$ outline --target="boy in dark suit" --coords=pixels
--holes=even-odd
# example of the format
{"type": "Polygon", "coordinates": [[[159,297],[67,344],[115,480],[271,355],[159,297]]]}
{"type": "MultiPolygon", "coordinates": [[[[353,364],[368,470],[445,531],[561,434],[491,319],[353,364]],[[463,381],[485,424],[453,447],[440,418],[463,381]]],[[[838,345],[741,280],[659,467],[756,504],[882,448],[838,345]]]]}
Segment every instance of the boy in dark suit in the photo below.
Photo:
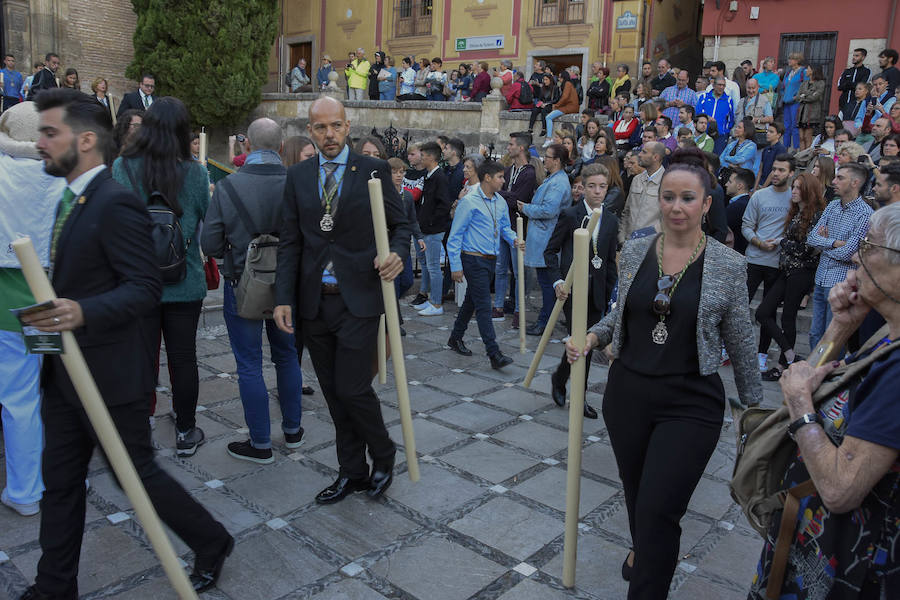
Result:
{"type": "MultiPolygon", "coordinates": [[[[584,200],[562,211],[544,254],[544,259],[552,277],[557,298],[566,300],[564,307],[568,332],[571,336],[571,301],[564,285],[564,279],[573,261],[573,234],[575,230],[585,225],[594,209],[602,207],[608,189],[609,173],[603,164],[592,164],[584,167],[581,174],[585,190],[584,200]]],[[[597,323],[606,313],[617,278],[616,255],[616,246],[619,221],[612,212],[605,210],[591,237],[589,276],[588,323],[597,323]]],[[[566,384],[570,374],[570,366],[564,354],[559,365],[551,378],[552,386],[552,397],[558,406],[565,406],[566,384]]],[[[596,410],[585,402],[584,417],[594,419],[598,417],[596,410]]],[[[586,365],[589,372],[591,360],[588,355],[586,365]]]]}
{"type": "Polygon", "coordinates": [[[287,174],[276,278],[276,305],[273,317],[280,330],[295,334],[294,320],[301,324],[297,331],[310,355],[335,426],[337,454],[340,467],[338,479],[315,497],[322,504],[338,502],[352,492],[367,491],[370,497],[378,497],[390,486],[396,449],[384,425],[380,404],[371,384],[372,374],[367,367],[374,363],[379,317],[384,311],[380,279],[391,281],[403,271],[402,257],[408,253],[411,230],[386,161],[353,153],[346,143],[350,125],[341,101],[325,96],[310,105],[308,130],[318,150],[317,156],[290,167],[287,174]],[[378,262],[367,183],[371,172],[379,174],[392,251],[382,264],[378,262]],[[374,461],[371,476],[366,458],[367,451],[374,461]]]}
{"type": "MultiPolygon", "coordinates": [[[[154,385],[152,361],[141,338],[140,317],[159,303],[162,289],[160,270],[151,251],[150,218],[143,201],[113,180],[102,159],[111,138],[111,122],[108,110],[87,95],[67,88],[42,91],[36,101],[40,116],[38,150],[44,160],[46,173],[66,178],[68,184],[58,210],[51,243],[52,283],[59,297],[52,307],[29,317],[30,324],[48,332],[73,331],[110,414],[148,494],[162,521],[190,546],[197,557],[191,580],[196,591],[213,586],[235,541],[221,525],[155,462],[147,414],[154,385]]],[[[85,476],[97,439],[59,356],[49,355],[45,361],[42,376],[44,391],[42,411],[46,442],[42,458],[45,489],[42,501],[40,543],[43,553],[37,568],[36,584],[27,590],[23,599],[77,599],[77,577],[86,506],[85,476]]]]}

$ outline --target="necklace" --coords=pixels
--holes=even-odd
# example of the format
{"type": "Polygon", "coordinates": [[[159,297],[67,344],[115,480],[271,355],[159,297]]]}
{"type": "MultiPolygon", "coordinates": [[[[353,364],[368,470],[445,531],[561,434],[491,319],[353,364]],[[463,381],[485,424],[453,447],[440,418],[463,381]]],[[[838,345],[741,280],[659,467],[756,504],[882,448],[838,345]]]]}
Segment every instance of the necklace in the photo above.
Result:
{"type": "Polygon", "coordinates": [[[333,230],[334,226],[334,218],[331,211],[332,203],[337,194],[346,172],[346,170],[341,174],[341,178],[337,180],[333,189],[329,192],[327,192],[325,186],[327,182],[327,174],[325,182],[322,185],[322,196],[325,206],[325,211],[321,220],[320,221],[320,229],[324,232],[329,232],[333,230]]]}
{"type": "MultiPolygon", "coordinates": [[[[669,300],[673,296],[676,289],[682,278],[689,267],[693,262],[706,239],[706,234],[703,233],[691,256],[685,265],[676,277],[671,288],[667,293],[669,300]]],[[[667,342],[668,332],[665,323],[666,314],[661,314],[658,321],[651,334],[651,338],[654,343],[658,345],[663,345],[667,342]]],[[[657,256],[658,270],[658,277],[662,278],[664,274],[662,264],[664,249],[665,234],[660,235],[660,250],[657,256]]]]}
{"type": "Polygon", "coordinates": [[[603,262],[603,258],[599,257],[598,248],[599,228],[601,224],[603,212],[603,205],[601,205],[600,210],[601,212],[594,232],[591,233],[593,256],[591,260],[592,266],[596,269],[601,269],[603,262]]]}

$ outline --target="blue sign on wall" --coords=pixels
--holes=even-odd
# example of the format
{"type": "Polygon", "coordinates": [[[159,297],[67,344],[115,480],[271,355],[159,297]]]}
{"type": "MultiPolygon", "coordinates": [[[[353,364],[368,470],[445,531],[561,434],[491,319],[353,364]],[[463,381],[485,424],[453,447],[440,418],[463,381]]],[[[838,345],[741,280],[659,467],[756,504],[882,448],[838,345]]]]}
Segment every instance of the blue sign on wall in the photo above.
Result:
{"type": "Polygon", "coordinates": [[[616,19],[616,30],[624,30],[637,29],[637,16],[629,11],[627,11],[616,19]]]}

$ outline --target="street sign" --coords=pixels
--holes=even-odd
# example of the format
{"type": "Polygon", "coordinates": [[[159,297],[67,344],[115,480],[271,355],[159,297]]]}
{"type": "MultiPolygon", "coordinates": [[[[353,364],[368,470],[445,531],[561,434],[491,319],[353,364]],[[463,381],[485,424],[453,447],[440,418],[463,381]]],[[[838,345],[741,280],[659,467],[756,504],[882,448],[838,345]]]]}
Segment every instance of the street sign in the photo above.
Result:
{"type": "Polygon", "coordinates": [[[630,30],[637,29],[637,16],[629,11],[627,11],[616,19],[616,30],[630,30]]]}
{"type": "Polygon", "coordinates": [[[456,38],[456,51],[462,51],[484,50],[495,49],[502,49],[504,46],[504,35],[497,36],[479,36],[460,38],[456,38]]]}

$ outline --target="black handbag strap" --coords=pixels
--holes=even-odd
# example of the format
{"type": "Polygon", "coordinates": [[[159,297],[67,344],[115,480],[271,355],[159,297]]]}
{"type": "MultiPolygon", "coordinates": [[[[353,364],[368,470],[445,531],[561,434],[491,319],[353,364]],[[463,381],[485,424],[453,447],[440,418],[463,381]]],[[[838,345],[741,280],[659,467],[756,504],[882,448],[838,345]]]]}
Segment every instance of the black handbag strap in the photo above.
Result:
{"type": "Polygon", "coordinates": [[[237,193],[232,183],[226,178],[216,184],[224,189],[225,194],[231,201],[237,212],[240,219],[251,238],[256,237],[259,233],[255,224],[249,212],[237,193]]]}

